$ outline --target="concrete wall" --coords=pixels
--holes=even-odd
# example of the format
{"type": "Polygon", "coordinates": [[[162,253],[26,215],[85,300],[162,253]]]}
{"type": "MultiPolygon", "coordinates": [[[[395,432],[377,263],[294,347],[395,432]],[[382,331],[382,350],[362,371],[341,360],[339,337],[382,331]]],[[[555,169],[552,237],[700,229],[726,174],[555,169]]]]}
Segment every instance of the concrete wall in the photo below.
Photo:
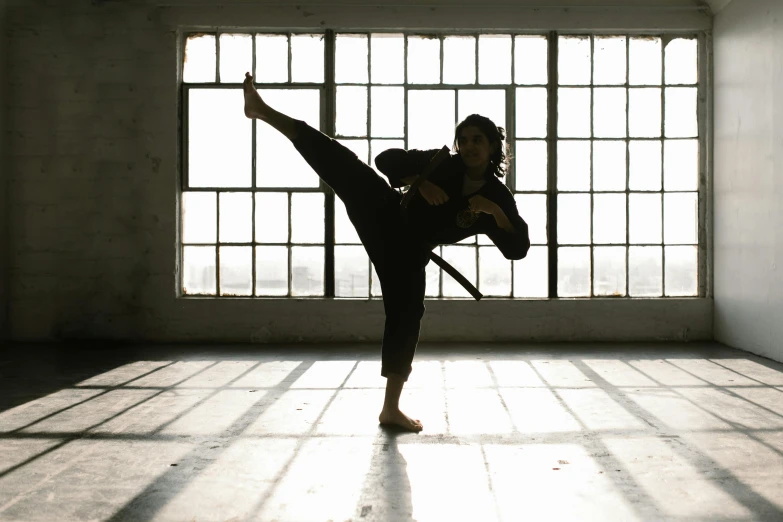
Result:
{"type": "Polygon", "coordinates": [[[7,46],[6,41],[7,30],[6,21],[6,0],[0,0],[0,344],[6,339],[9,333],[8,313],[9,283],[9,210],[8,187],[9,173],[6,160],[6,144],[7,140],[6,129],[6,59],[7,46]]]}
{"type": "Polygon", "coordinates": [[[715,337],[724,343],[783,362],[783,4],[778,0],[735,0],[716,16],[714,28],[715,128],[714,162],[715,337]]]}
{"type": "MultiPolygon", "coordinates": [[[[81,0],[61,2],[39,0],[10,9],[9,90],[11,229],[11,336],[17,340],[92,338],[168,341],[252,341],[379,340],[383,324],[383,304],[373,301],[177,299],[179,93],[177,74],[180,59],[179,30],[216,27],[289,27],[293,28],[398,27],[452,28],[461,27],[551,29],[708,29],[712,23],[708,11],[688,0],[592,1],[562,1],[559,8],[535,8],[526,0],[513,7],[472,3],[391,3],[391,7],[310,2],[304,6],[275,2],[185,0],[120,2],[81,0]]],[[[661,300],[428,301],[422,336],[423,340],[566,340],[709,339],[712,335],[712,302],[710,298],[661,300]]]]}

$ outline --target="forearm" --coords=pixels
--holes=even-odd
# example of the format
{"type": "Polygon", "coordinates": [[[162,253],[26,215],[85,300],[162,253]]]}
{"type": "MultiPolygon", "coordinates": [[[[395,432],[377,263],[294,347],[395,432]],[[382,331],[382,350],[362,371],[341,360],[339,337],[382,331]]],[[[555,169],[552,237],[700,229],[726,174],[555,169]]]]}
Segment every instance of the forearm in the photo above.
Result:
{"type": "Polygon", "coordinates": [[[492,210],[491,214],[499,225],[502,223],[508,223],[512,230],[506,230],[509,232],[516,232],[516,229],[503,210],[499,205],[493,202],[492,205],[492,210]]]}
{"type": "Polygon", "coordinates": [[[418,175],[412,175],[414,176],[409,176],[404,178],[400,178],[400,181],[405,185],[410,185],[414,183],[418,177],[418,175]]]}

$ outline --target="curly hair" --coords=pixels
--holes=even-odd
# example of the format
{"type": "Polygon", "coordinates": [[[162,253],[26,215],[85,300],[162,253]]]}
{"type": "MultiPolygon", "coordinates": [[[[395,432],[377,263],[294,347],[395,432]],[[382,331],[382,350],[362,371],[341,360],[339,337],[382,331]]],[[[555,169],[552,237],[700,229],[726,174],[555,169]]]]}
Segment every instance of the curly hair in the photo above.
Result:
{"type": "Polygon", "coordinates": [[[453,150],[458,153],[458,140],[461,132],[464,127],[471,126],[478,128],[486,137],[490,144],[497,143],[496,149],[489,158],[493,168],[493,173],[498,177],[503,177],[507,173],[509,166],[511,157],[510,146],[504,143],[506,136],[505,129],[495,125],[493,121],[486,117],[478,114],[471,114],[458,124],[455,131],[453,150]]]}

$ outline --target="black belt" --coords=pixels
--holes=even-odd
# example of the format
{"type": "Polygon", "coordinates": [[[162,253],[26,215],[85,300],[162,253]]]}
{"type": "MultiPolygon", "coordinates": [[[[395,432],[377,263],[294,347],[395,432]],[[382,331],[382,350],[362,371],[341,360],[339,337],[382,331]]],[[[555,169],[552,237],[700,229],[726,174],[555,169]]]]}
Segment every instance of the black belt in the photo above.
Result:
{"type": "MultiPolygon", "coordinates": [[[[445,146],[435,154],[429,163],[421,173],[405,194],[401,201],[401,209],[405,212],[411,200],[422,184],[437,167],[450,155],[448,146],[445,146]]],[[[450,275],[473,296],[476,300],[480,300],[483,296],[474,285],[470,282],[452,266],[435,253],[430,251],[429,256],[431,260],[450,275]]]]}

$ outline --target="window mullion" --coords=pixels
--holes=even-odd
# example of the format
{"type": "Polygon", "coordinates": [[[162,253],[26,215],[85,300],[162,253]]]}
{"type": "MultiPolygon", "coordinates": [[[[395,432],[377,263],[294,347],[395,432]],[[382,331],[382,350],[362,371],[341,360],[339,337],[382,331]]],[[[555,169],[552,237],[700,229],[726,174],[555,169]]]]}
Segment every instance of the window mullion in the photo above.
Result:
{"type": "MultiPolygon", "coordinates": [[[[335,297],[335,289],[335,193],[325,182],[321,181],[321,186],[325,194],[325,228],[324,251],[325,255],[324,272],[324,285],[325,297],[335,297]]],[[[335,82],[335,34],[333,30],[327,30],[324,38],[325,66],[325,99],[322,124],[324,133],[328,136],[335,136],[336,89],[335,82]]]]}
{"type": "Polygon", "coordinates": [[[557,33],[553,31],[549,33],[548,48],[548,100],[547,123],[548,164],[547,201],[548,281],[548,298],[557,298],[557,273],[558,261],[557,238],[557,183],[557,87],[558,81],[557,60],[558,56],[557,33]]]}

